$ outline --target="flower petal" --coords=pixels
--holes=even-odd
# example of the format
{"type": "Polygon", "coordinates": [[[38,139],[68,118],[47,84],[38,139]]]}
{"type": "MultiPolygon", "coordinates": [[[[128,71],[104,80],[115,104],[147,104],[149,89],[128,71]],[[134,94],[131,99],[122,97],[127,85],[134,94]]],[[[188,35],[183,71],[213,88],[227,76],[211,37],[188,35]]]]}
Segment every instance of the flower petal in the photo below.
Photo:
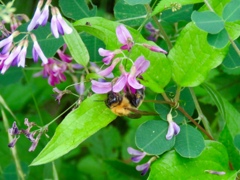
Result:
{"type": "Polygon", "coordinates": [[[130,33],[125,26],[121,24],[122,25],[119,25],[116,29],[116,34],[118,39],[120,43],[124,45],[127,44],[128,44],[129,40],[132,40],[133,39],[130,33]]]}
{"type": "Polygon", "coordinates": [[[138,76],[140,74],[141,74],[147,70],[150,65],[150,61],[146,60],[145,60],[144,56],[139,56],[134,63],[135,67],[136,67],[136,71],[135,75],[138,76]]]}
{"type": "Polygon", "coordinates": [[[93,80],[91,81],[92,85],[92,91],[98,94],[104,94],[111,91],[112,87],[112,83],[110,82],[100,82],[93,80]]]}
{"type": "Polygon", "coordinates": [[[113,85],[113,92],[119,92],[124,88],[127,83],[128,75],[128,73],[124,73],[118,78],[117,82],[113,85]]]}
{"type": "Polygon", "coordinates": [[[148,161],[147,163],[140,165],[136,166],[136,170],[138,171],[142,171],[141,175],[145,175],[149,169],[150,165],[150,164],[148,161]]]}

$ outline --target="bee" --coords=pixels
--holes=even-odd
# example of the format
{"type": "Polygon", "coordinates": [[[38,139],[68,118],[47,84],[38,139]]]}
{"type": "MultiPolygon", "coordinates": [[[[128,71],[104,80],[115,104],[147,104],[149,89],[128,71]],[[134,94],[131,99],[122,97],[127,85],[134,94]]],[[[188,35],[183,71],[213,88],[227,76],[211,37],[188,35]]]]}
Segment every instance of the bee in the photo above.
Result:
{"type": "Polygon", "coordinates": [[[139,111],[138,108],[142,103],[144,99],[145,94],[144,93],[144,89],[138,89],[134,94],[129,91],[123,94],[119,93],[116,93],[112,91],[108,92],[107,97],[107,98],[105,101],[106,106],[111,109],[111,111],[115,114],[119,116],[127,116],[131,118],[138,118],[142,116],[140,115],[146,115],[150,113],[143,111],[139,111]]]}

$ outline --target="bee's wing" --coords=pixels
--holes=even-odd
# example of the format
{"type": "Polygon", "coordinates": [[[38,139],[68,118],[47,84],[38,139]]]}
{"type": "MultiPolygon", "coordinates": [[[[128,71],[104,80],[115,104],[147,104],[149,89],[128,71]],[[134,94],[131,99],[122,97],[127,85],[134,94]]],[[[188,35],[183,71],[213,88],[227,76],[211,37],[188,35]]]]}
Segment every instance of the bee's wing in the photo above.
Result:
{"type": "Polygon", "coordinates": [[[153,112],[143,111],[132,108],[125,108],[132,112],[134,113],[128,115],[129,119],[130,118],[136,119],[139,118],[144,115],[146,116],[147,115],[160,115],[157,113],[153,112]]]}

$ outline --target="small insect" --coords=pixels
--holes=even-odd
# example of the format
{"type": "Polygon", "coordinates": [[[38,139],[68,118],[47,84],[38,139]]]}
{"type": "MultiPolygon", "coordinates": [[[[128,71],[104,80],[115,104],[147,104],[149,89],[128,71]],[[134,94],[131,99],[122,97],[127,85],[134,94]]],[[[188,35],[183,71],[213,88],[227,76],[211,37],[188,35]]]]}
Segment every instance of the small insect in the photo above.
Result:
{"type": "Polygon", "coordinates": [[[127,116],[131,118],[139,118],[143,115],[154,115],[151,113],[143,111],[139,111],[138,108],[140,106],[144,99],[144,89],[138,89],[134,94],[129,91],[125,93],[121,94],[122,93],[116,93],[112,91],[111,91],[107,94],[107,98],[105,101],[106,106],[111,109],[111,111],[115,114],[119,116],[127,116]]]}

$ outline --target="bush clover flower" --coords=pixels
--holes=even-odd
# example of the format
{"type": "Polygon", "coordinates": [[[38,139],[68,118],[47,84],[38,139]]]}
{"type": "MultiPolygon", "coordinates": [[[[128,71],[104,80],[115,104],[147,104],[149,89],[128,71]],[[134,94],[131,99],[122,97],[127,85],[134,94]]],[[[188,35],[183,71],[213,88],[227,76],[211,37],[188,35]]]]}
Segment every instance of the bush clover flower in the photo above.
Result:
{"type": "Polygon", "coordinates": [[[73,30],[72,29],[64,20],[61,15],[57,7],[52,7],[51,9],[52,13],[51,26],[52,35],[53,34],[55,38],[59,38],[59,34],[61,35],[68,34],[72,33],[73,30]]]}
{"type": "Polygon", "coordinates": [[[112,64],[110,66],[103,70],[96,73],[99,74],[101,76],[105,77],[110,75],[115,67],[119,62],[121,59],[119,58],[115,58],[117,59],[113,60],[112,64]]]}
{"type": "Polygon", "coordinates": [[[148,162],[140,165],[137,165],[136,168],[137,171],[141,171],[141,175],[145,175],[148,171],[150,167],[151,162],[149,160],[148,162]]]}
{"type": "MultiPolygon", "coordinates": [[[[137,58],[137,59],[134,63],[130,71],[130,73],[126,72],[123,66],[121,64],[119,67],[122,74],[121,75],[117,80],[115,84],[113,84],[110,82],[99,82],[94,80],[90,81],[92,82],[92,90],[96,93],[103,94],[108,92],[112,90],[114,92],[121,92],[119,91],[124,90],[131,89],[133,92],[134,90],[143,88],[143,85],[138,82],[137,77],[138,77],[143,73],[146,71],[150,64],[151,63],[147,60],[145,60],[144,56],[141,56],[137,58]]],[[[109,73],[111,71],[112,67],[108,69],[103,73],[109,73]]]]}
{"type": "Polygon", "coordinates": [[[44,54],[38,43],[35,35],[33,34],[31,34],[31,37],[33,42],[33,46],[32,53],[34,62],[37,62],[38,60],[39,55],[41,59],[43,63],[43,64],[47,64],[48,62],[48,60],[44,54]]]}
{"type": "Polygon", "coordinates": [[[118,40],[121,44],[124,44],[121,47],[122,50],[126,50],[130,51],[134,43],[133,39],[130,33],[125,26],[121,24],[122,25],[119,25],[116,29],[116,33],[118,40]]]}
{"type": "Polygon", "coordinates": [[[67,63],[71,63],[73,58],[70,56],[66,54],[65,53],[67,46],[65,43],[63,46],[63,49],[62,50],[60,49],[57,50],[57,53],[60,59],[65,62],[67,63]]]}
{"type": "Polygon", "coordinates": [[[27,28],[28,31],[32,31],[33,29],[37,28],[38,24],[38,20],[41,15],[41,8],[43,4],[44,0],[39,0],[38,4],[33,17],[29,24],[27,28]]]}
{"type": "Polygon", "coordinates": [[[158,46],[149,45],[144,43],[143,45],[142,43],[142,45],[150,50],[155,52],[159,52],[164,54],[168,54],[168,52],[158,46]]]}
{"type": "Polygon", "coordinates": [[[18,59],[19,57],[18,63],[18,67],[21,66],[21,67],[25,67],[25,63],[27,50],[28,44],[28,40],[24,40],[23,47],[19,54],[18,59]]]}
{"type": "Polygon", "coordinates": [[[167,140],[171,140],[173,136],[177,135],[177,133],[178,135],[180,131],[180,127],[173,121],[171,113],[170,112],[167,116],[167,120],[169,124],[168,129],[168,133],[167,131],[166,138],[167,140]]]}
{"type": "Polygon", "coordinates": [[[37,23],[42,26],[45,26],[47,22],[49,15],[49,5],[50,5],[52,0],[47,0],[47,2],[46,2],[44,7],[41,13],[41,14],[38,19],[37,23]]]}
{"type": "Polygon", "coordinates": [[[159,36],[159,30],[153,27],[155,26],[151,25],[153,24],[149,22],[149,23],[146,24],[145,27],[150,33],[150,37],[149,35],[147,39],[152,41],[156,42],[159,36]]]}
{"type": "Polygon", "coordinates": [[[105,65],[109,65],[116,54],[118,54],[122,52],[119,50],[112,51],[106,50],[102,48],[99,48],[98,51],[100,55],[104,57],[103,60],[103,61],[105,65]]]}
{"type": "Polygon", "coordinates": [[[9,36],[1,41],[0,42],[0,47],[1,51],[0,54],[5,54],[10,51],[11,45],[12,47],[13,40],[15,37],[19,35],[19,31],[16,31],[14,32],[9,36]]]}
{"type": "Polygon", "coordinates": [[[140,151],[135,149],[131,147],[128,147],[127,150],[130,155],[132,155],[132,156],[131,160],[135,163],[137,163],[141,161],[146,155],[148,153],[140,151]]]}

